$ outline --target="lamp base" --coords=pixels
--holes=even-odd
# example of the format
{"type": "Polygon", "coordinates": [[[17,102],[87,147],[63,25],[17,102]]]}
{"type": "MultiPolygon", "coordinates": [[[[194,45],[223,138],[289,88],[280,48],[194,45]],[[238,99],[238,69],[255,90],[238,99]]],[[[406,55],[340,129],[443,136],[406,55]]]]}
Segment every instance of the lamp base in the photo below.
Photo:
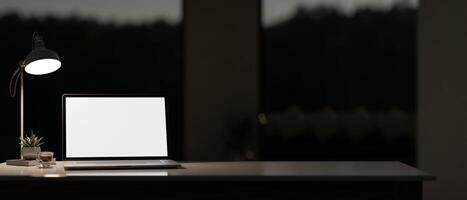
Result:
{"type": "Polygon", "coordinates": [[[32,160],[16,159],[9,159],[11,160],[7,160],[6,163],[7,165],[24,166],[35,166],[40,164],[38,160],[32,160]]]}

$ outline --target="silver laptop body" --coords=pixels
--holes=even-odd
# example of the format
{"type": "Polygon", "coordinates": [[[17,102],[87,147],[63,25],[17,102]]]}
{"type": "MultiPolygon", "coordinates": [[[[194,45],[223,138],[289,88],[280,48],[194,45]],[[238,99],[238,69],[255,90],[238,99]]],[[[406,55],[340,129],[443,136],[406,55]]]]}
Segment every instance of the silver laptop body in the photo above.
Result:
{"type": "Polygon", "coordinates": [[[76,169],[76,170],[83,169],[90,169],[88,170],[95,169],[145,169],[149,168],[151,169],[164,168],[162,169],[169,168],[176,168],[180,166],[180,164],[172,160],[104,160],[98,160],[94,161],[65,161],[64,164],[65,169],[71,170],[76,169]]]}
{"type": "Polygon", "coordinates": [[[83,169],[128,169],[135,168],[139,169],[156,168],[175,168],[180,167],[179,163],[169,159],[166,120],[166,97],[150,95],[86,94],[63,94],[62,99],[63,139],[63,154],[64,166],[66,170],[83,169]]]}

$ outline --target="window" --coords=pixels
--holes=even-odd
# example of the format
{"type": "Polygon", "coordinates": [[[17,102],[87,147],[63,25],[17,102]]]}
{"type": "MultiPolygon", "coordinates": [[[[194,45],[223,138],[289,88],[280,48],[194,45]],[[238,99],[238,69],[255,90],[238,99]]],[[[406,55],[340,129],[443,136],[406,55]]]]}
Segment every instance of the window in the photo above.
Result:
{"type": "Polygon", "coordinates": [[[329,160],[399,160],[411,164],[415,163],[416,74],[416,36],[417,0],[386,0],[376,1],[354,0],[295,0],[291,1],[271,0],[264,0],[262,6],[261,91],[261,109],[263,113],[262,139],[263,155],[264,159],[329,160]]]}
{"type": "MultiPolygon", "coordinates": [[[[11,74],[16,68],[18,63],[31,49],[30,45],[32,33],[36,31],[43,36],[46,46],[58,53],[62,62],[62,68],[55,73],[39,77],[29,75],[25,76],[25,129],[34,129],[36,133],[46,137],[43,148],[54,150],[60,157],[61,131],[61,94],[66,93],[144,93],[168,95],[169,127],[171,136],[181,141],[182,72],[182,0],[137,0],[133,1],[119,0],[85,1],[22,0],[20,1],[1,1],[0,6],[0,20],[2,44],[0,51],[5,59],[0,60],[2,67],[2,82],[7,83],[11,74]]],[[[19,116],[11,117],[19,112],[19,99],[2,98],[3,119],[8,119],[2,132],[9,133],[4,149],[14,149],[19,125],[19,116]]],[[[180,157],[182,144],[177,143],[175,159],[180,157]]],[[[11,155],[2,155],[7,159],[19,155],[12,152],[11,155]]]]}

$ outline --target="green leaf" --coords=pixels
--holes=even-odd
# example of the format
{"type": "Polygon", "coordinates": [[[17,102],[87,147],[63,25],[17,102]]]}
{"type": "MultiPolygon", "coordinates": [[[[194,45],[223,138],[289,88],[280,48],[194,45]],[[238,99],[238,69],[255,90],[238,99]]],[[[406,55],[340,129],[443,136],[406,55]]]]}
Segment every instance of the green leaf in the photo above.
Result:
{"type": "Polygon", "coordinates": [[[29,136],[25,136],[22,140],[20,137],[20,145],[22,145],[24,147],[38,147],[43,144],[43,137],[38,137],[31,129],[31,132],[29,136]]]}

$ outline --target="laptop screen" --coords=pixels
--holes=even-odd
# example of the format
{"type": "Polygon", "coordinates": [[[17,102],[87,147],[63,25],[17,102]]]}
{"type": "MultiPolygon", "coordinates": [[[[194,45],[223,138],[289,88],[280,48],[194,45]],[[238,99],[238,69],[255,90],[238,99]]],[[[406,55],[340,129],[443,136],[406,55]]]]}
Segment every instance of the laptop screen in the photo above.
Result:
{"type": "Polygon", "coordinates": [[[94,96],[64,96],[63,114],[64,120],[64,132],[65,158],[119,158],[142,157],[168,157],[166,120],[165,97],[116,97],[108,96],[104,97],[94,96]]]}

